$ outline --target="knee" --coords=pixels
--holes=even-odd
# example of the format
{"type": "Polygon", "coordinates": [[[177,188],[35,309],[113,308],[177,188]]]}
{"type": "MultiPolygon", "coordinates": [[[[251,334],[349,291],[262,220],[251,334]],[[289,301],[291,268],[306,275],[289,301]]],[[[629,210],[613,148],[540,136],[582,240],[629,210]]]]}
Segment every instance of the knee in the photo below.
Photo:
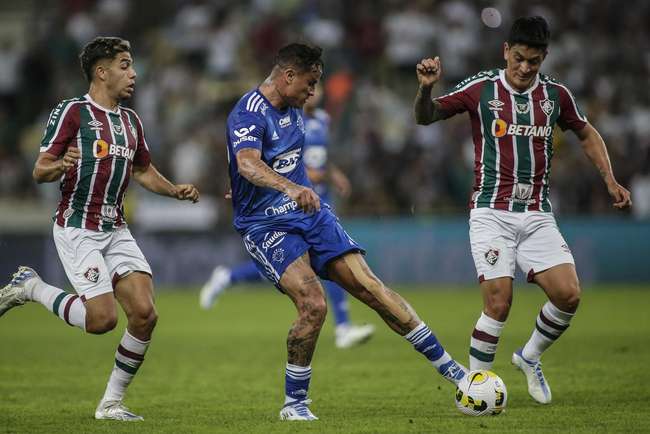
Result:
{"type": "Polygon", "coordinates": [[[581,293],[581,289],[578,281],[574,281],[567,284],[566,287],[562,292],[562,296],[560,302],[562,306],[557,306],[562,310],[571,313],[575,312],[579,306],[581,293]]]}
{"type": "Polygon", "coordinates": [[[301,317],[309,320],[309,322],[320,327],[324,322],[327,312],[327,304],[325,298],[321,296],[322,297],[313,297],[307,300],[300,304],[299,309],[299,313],[301,317]]]}
{"type": "Polygon", "coordinates": [[[150,333],[155,328],[158,319],[158,315],[154,305],[148,305],[137,308],[133,311],[129,317],[129,328],[134,331],[146,334],[150,333]]]}
{"type": "Polygon", "coordinates": [[[86,316],[86,332],[93,334],[103,334],[112,330],[116,327],[118,320],[116,312],[103,312],[99,313],[96,313],[86,316]]]}
{"type": "Polygon", "coordinates": [[[487,315],[499,321],[504,321],[507,319],[511,305],[511,298],[495,295],[486,298],[485,309],[487,315]]]}

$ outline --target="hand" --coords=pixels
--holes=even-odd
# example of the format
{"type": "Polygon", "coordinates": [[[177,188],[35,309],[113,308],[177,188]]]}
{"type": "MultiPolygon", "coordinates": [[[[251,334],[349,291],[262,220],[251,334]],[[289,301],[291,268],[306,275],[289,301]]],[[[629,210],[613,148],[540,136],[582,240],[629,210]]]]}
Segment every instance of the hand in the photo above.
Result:
{"type": "Polygon", "coordinates": [[[297,203],[299,208],[303,210],[304,213],[310,214],[320,210],[320,198],[312,189],[301,185],[296,185],[292,187],[286,192],[287,196],[297,203]]]}
{"type": "Polygon", "coordinates": [[[67,172],[68,170],[76,165],[81,156],[80,149],[76,147],[69,147],[64,155],[61,159],[61,168],[63,172],[67,172]]]}
{"type": "Polygon", "coordinates": [[[224,194],[224,198],[228,200],[232,199],[232,190],[230,187],[227,192],[224,194]]]}
{"type": "Polygon", "coordinates": [[[199,192],[195,186],[191,184],[179,184],[175,186],[175,197],[179,200],[189,200],[193,203],[199,202],[199,192]]]}
{"type": "Polygon", "coordinates": [[[630,192],[625,188],[619,184],[615,181],[610,181],[607,185],[608,192],[614,200],[613,206],[619,209],[623,209],[632,206],[631,196],[630,192]]]}
{"type": "Polygon", "coordinates": [[[441,64],[440,60],[437,55],[434,59],[428,58],[422,59],[420,63],[417,64],[416,69],[417,77],[419,82],[421,86],[427,87],[431,87],[440,80],[441,74],[441,64]]]}

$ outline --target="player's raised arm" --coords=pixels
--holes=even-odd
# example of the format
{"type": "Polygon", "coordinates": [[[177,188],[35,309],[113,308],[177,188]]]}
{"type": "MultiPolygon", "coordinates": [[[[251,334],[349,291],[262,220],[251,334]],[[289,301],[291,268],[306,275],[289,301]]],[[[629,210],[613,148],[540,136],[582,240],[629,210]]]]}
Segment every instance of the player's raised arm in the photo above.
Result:
{"type": "Polygon", "coordinates": [[[416,67],[416,72],[419,84],[418,90],[414,104],[414,111],[416,122],[421,125],[427,125],[443,118],[440,114],[440,104],[432,100],[431,95],[431,91],[433,87],[439,80],[441,76],[441,63],[439,57],[423,59],[416,67]]]}
{"type": "Polygon", "coordinates": [[[145,167],[138,166],[134,166],[133,173],[135,180],[145,188],[150,191],[162,195],[175,198],[179,200],[189,200],[194,203],[199,202],[199,193],[195,186],[191,184],[173,184],[167,179],[151,164],[145,167]]]}
{"type": "Polygon", "coordinates": [[[588,122],[583,129],[576,131],[576,134],[581,141],[583,150],[597,169],[606,185],[608,192],[614,201],[613,206],[620,209],[628,207],[632,205],[630,193],[627,189],[620,185],[615,179],[605,143],[598,131],[588,122]]]}
{"type": "Polygon", "coordinates": [[[237,152],[236,156],[239,174],[256,186],[271,188],[284,193],[297,203],[304,212],[309,213],[320,210],[320,200],[317,194],[310,188],[297,184],[278,174],[274,171],[261,160],[261,152],[253,148],[244,148],[237,152]]]}

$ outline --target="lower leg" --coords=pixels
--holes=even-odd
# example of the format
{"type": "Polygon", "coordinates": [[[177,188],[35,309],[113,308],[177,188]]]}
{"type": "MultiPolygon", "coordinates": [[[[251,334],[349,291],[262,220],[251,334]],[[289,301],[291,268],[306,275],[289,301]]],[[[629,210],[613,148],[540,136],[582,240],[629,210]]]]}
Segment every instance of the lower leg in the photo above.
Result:
{"type": "Polygon", "coordinates": [[[342,288],[332,281],[324,281],[323,284],[326,290],[329,301],[329,304],[333,311],[335,324],[336,327],[342,326],[346,326],[350,324],[349,311],[349,304],[347,298],[347,293],[342,288]]]}

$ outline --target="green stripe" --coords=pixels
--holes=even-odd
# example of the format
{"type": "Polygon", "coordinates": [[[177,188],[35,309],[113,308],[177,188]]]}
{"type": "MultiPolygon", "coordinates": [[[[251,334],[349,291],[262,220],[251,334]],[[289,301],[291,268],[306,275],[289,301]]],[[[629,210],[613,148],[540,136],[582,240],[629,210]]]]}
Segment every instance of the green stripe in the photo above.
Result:
{"type": "MultiPolygon", "coordinates": [[[[104,203],[109,204],[114,206],[116,203],[117,196],[127,164],[127,160],[122,157],[113,156],[112,158],[115,160],[115,164],[112,170],[112,177],[104,203]]],[[[116,146],[125,146],[126,144],[124,126],[121,130],[122,134],[116,134],[113,125],[117,125],[122,126],[119,115],[111,113],[109,116],[110,127],[114,134],[113,134],[116,146]]],[[[107,231],[113,230],[113,223],[109,222],[102,222],[102,230],[107,231]]]]}
{"type": "Polygon", "coordinates": [[[59,316],[59,309],[60,305],[63,300],[63,299],[69,294],[65,292],[61,292],[56,298],[53,304],[53,306],[52,310],[55,315],[59,316]]]}
{"type": "MultiPolygon", "coordinates": [[[[549,212],[552,210],[549,197],[551,166],[553,154],[553,139],[552,136],[547,139],[546,153],[547,165],[547,169],[544,178],[544,187],[542,195],[541,206],[542,211],[549,212]]],[[[558,118],[560,114],[560,107],[559,92],[557,87],[551,84],[546,87],[548,95],[548,99],[554,102],[554,108],[549,120],[549,125],[555,127],[558,118]]]]}
{"type": "Polygon", "coordinates": [[[481,117],[483,125],[482,138],[484,142],[483,147],[482,163],[483,173],[483,187],[476,200],[476,207],[482,207],[489,206],[496,186],[496,141],[492,134],[491,129],[492,123],[496,116],[489,110],[488,101],[495,99],[494,94],[498,83],[491,81],[486,81],[482,88],[480,100],[481,113],[481,117]]]}
{"type": "MultiPolygon", "coordinates": [[[[97,137],[84,134],[81,134],[81,166],[78,174],[79,178],[75,192],[72,198],[72,208],[76,211],[68,220],[68,226],[76,227],[80,228],[82,226],[83,210],[89,195],[91,186],[92,176],[94,172],[96,160],[93,153],[93,144],[97,137]]],[[[86,125],[93,120],[89,112],[90,108],[89,105],[84,105],[80,110],[80,125],[86,125]]]]}
{"type": "Polygon", "coordinates": [[[473,347],[470,347],[470,349],[469,354],[475,358],[481,361],[486,362],[491,362],[495,359],[495,354],[491,354],[482,352],[473,347]]]}
{"type": "MultiPolygon", "coordinates": [[[[517,166],[515,168],[518,182],[530,184],[532,182],[530,172],[532,163],[531,162],[533,157],[530,152],[529,136],[521,136],[515,135],[514,137],[517,154],[517,166]]],[[[521,125],[531,125],[531,120],[530,111],[534,109],[530,104],[528,96],[518,95],[514,95],[515,104],[526,104],[528,107],[528,112],[524,114],[518,113],[515,105],[516,124],[521,125]]],[[[526,204],[512,201],[512,211],[519,212],[523,212],[526,208],[526,204]]]]}
{"type": "Polygon", "coordinates": [[[118,367],[124,371],[132,375],[134,375],[137,373],[139,366],[137,367],[133,367],[124,363],[123,363],[117,359],[115,359],[115,363],[117,367],[118,367]]]}

